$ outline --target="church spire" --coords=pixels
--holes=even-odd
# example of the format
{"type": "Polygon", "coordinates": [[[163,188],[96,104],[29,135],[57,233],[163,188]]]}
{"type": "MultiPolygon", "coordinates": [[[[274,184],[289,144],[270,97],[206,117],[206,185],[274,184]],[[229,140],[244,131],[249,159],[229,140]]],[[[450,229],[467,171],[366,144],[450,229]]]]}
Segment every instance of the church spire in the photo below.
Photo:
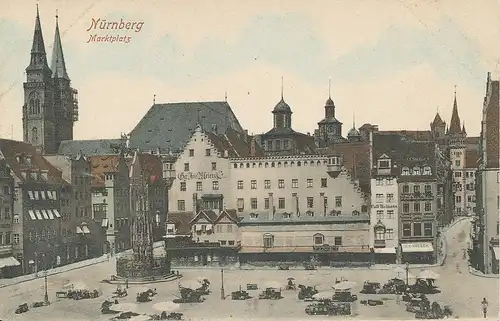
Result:
{"type": "Polygon", "coordinates": [[[35,21],[35,25],[31,53],[31,58],[30,63],[28,67],[30,69],[48,69],[46,54],[42,32],[39,13],[39,9],[37,4],[37,13],[35,21]]]}
{"type": "Polygon", "coordinates": [[[62,46],[61,40],[58,23],[58,15],[56,10],[56,25],[54,42],[52,56],[51,67],[52,73],[53,71],[52,77],[54,78],[70,80],[70,79],[67,73],[62,46]]]}
{"type": "Polygon", "coordinates": [[[450,123],[449,132],[450,135],[460,134],[461,132],[461,128],[460,119],[458,114],[458,110],[456,94],[456,85],[455,88],[454,101],[452,115],[450,123]]]}

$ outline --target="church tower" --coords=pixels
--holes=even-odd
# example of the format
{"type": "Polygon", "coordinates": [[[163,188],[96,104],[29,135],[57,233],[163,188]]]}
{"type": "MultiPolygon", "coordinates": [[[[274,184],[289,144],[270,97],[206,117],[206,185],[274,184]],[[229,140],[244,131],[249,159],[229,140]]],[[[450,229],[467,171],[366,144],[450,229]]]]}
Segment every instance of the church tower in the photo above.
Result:
{"type": "Polygon", "coordinates": [[[73,132],[74,122],[78,120],[78,112],[77,91],[71,87],[70,79],[67,72],[58,24],[58,17],[56,14],[56,25],[54,42],[51,63],[52,76],[54,83],[55,90],[54,95],[54,104],[56,113],[57,124],[55,133],[56,135],[56,151],[57,151],[61,142],[65,140],[73,140],[73,132]]]}
{"type": "Polygon", "coordinates": [[[52,73],[48,65],[47,60],[39,14],[38,5],[35,22],[35,26],[31,52],[30,62],[26,70],[26,81],[24,84],[23,126],[23,140],[33,145],[42,153],[50,153],[55,151],[55,141],[56,119],[53,100],[54,90],[52,78],[52,73]]]}
{"type": "Polygon", "coordinates": [[[62,140],[73,140],[73,124],[77,117],[76,90],[72,89],[66,69],[56,15],[56,28],[51,67],[49,67],[42,32],[38,6],[37,10],[30,62],[26,70],[26,81],[24,85],[23,128],[23,140],[35,146],[40,153],[49,154],[56,154],[62,140]]]}
{"type": "Polygon", "coordinates": [[[336,119],[335,115],[335,111],[336,107],[331,97],[331,84],[329,81],[329,96],[326,102],[324,107],[325,113],[325,117],[318,124],[318,128],[315,132],[315,138],[316,144],[320,147],[327,147],[335,143],[345,142],[346,141],[342,136],[342,123],[336,119]]]}

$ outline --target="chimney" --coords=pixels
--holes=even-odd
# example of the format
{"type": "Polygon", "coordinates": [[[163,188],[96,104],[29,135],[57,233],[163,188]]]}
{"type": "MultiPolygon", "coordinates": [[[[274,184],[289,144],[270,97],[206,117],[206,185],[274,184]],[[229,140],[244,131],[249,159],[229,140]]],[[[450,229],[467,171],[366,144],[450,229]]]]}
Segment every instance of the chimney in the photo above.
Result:
{"type": "Polygon", "coordinates": [[[253,137],[250,143],[250,156],[255,156],[255,151],[256,147],[255,145],[256,143],[254,138],[253,137]]]}
{"type": "Polygon", "coordinates": [[[274,214],[275,210],[274,206],[273,193],[269,193],[268,195],[269,199],[269,220],[273,220],[274,218],[274,214]]]}
{"type": "Polygon", "coordinates": [[[321,209],[323,213],[323,216],[326,216],[326,212],[325,199],[325,193],[320,193],[320,203],[321,209]]]}
{"type": "Polygon", "coordinates": [[[198,196],[197,198],[197,193],[193,193],[193,215],[196,216],[197,214],[197,202],[198,196]]]}

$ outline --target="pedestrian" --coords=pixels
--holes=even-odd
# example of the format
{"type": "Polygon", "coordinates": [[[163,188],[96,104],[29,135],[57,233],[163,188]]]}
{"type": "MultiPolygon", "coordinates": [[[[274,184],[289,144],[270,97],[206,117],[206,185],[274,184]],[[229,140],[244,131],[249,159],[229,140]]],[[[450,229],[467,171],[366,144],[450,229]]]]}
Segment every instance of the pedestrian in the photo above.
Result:
{"type": "Polygon", "coordinates": [[[125,281],[126,289],[130,288],[129,287],[129,281],[127,277],[125,281]]]}
{"type": "Polygon", "coordinates": [[[487,298],[483,298],[483,301],[481,302],[483,313],[484,318],[488,317],[487,316],[488,303],[486,299],[487,298]]]}

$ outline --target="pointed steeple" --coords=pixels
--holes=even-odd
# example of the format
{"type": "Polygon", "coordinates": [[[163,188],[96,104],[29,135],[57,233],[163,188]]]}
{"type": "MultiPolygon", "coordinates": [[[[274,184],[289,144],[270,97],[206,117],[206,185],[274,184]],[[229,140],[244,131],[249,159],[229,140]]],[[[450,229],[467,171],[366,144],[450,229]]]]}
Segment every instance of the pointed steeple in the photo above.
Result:
{"type": "Polygon", "coordinates": [[[70,79],[67,73],[62,46],[61,40],[58,23],[58,15],[56,10],[56,25],[54,42],[52,56],[51,65],[51,69],[53,73],[52,76],[54,78],[70,80],[70,79]]]}
{"type": "Polygon", "coordinates": [[[451,135],[460,134],[461,132],[460,117],[459,119],[456,92],[456,85],[455,87],[455,91],[453,108],[451,120],[449,130],[449,134],[451,135]]]}
{"type": "Polygon", "coordinates": [[[31,58],[30,63],[27,69],[49,69],[47,63],[46,54],[42,32],[38,4],[37,7],[37,13],[35,21],[35,25],[31,53],[31,58]]]}
{"type": "Polygon", "coordinates": [[[325,118],[334,118],[335,116],[335,106],[333,101],[331,98],[331,80],[329,80],[329,92],[328,90],[329,95],[327,100],[325,104],[325,118]]]}
{"type": "Polygon", "coordinates": [[[462,130],[462,134],[465,135],[466,135],[465,122],[466,121],[463,121],[462,130]]]}

